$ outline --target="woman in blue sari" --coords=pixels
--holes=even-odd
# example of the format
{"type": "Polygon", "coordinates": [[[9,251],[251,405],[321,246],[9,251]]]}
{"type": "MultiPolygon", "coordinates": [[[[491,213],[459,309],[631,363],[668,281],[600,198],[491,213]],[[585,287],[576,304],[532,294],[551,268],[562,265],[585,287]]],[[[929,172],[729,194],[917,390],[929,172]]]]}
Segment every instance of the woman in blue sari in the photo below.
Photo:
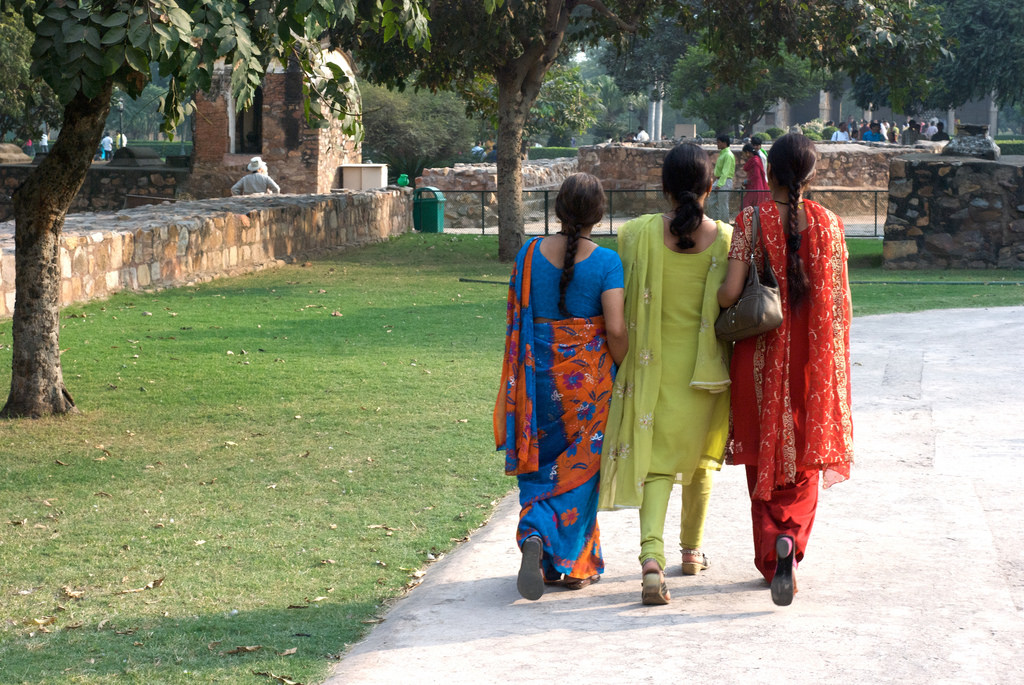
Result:
{"type": "Polygon", "coordinates": [[[628,344],[624,315],[622,264],[615,251],[597,246],[589,237],[593,226],[603,218],[604,191],[597,177],[580,173],[564,180],[554,207],[562,227],[560,233],[532,240],[520,250],[509,284],[506,345],[501,388],[494,412],[495,445],[506,453],[506,474],[518,476],[521,510],[516,539],[523,553],[516,586],[522,596],[533,601],[542,597],[546,583],[578,590],[599,580],[604,567],[596,518],[601,448],[612,389],[614,366],[624,358],[628,344]]]}

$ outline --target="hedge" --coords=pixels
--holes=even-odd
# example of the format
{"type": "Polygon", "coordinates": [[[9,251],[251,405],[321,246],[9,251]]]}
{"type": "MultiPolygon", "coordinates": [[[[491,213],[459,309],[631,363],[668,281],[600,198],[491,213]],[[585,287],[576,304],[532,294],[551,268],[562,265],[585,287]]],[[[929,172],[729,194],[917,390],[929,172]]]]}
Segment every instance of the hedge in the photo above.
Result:
{"type": "Polygon", "coordinates": [[[1024,140],[996,140],[996,144],[999,146],[1002,155],[1024,155],[1024,140]]]}
{"type": "Polygon", "coordinates": [[[765,133],[773,140],[778,138],[785,134],[785,132],[782,128],[776,127],[771,127],[766,129],[765,133]]]}
{"type": "Polygon", "coordinates": [[[129,140],[128,147],[137,148],[147,148],[154,149],[160,157],[166,159],[167,156],[176,156],[182,154],[182,147],[184,144],[184,155],[192,155],[192,141],[161,141],[139,140],[129,140]]]}
{"type": "Polygon", "coordinates": [[[528,149],[528,157],[532,160],[551,159],[577,156],[577,148],[573,147],[532,147],[528,149]]]}

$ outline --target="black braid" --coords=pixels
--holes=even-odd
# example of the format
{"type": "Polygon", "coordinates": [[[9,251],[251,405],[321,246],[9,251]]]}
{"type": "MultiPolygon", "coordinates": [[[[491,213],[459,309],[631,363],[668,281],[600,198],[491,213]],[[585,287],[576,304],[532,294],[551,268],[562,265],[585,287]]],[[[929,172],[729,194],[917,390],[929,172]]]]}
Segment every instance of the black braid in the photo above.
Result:
{"type": "Polygon", "coordinates": [[[699,197],[691,191],[682,191],[675,194],[676,203],[675,214],[669,225],[669,230],[677,239],[677,247],[682,250],[694,248],[696,244],[692,236],[703,220],[703,208],[699,202],[699,197]]]}
{"type": "Polygon", "coordinates": [[[573,226],[563,226],[563,232],[566,236],[566,245],[561,278],[559,285],[559,301],[558,305],[560,314],[565,318],[572,318],[565,305],[567,289],[573,278],[576,254],[579,242],[581,225],[577,224],[573,226]]]}
{"type": "Polygon", "coordinates": [[[790,304],[795,306],[806,296],[809,290],[809,283],[802,259],[799,254],[799,249],[802,242],[802,236],[799,230],[799,217],[802,210],[800,203],[801,199],[800,186],[798,182],[792,182],[788,188],[788,196],[787,247],[787,276],[790,304]]]}

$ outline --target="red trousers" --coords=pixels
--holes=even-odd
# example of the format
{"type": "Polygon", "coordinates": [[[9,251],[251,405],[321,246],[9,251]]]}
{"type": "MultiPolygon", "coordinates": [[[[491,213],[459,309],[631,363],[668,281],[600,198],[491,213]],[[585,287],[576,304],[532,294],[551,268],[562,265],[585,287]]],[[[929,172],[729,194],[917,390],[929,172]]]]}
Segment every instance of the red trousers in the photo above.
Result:
{"type": "MultiPolygon", "coordinates": [[[[776,567],[775,541],[778,534],[789,534],[795,539],[795,562],[802,560],[813,524],[816,511],[820,473],[818,469],[799,471],[794,483],[776,487],[770,500],[751,499],[751,512],[753,531],[755,565],[769,583],[773,579],[776,567]]],[[[748,493],[752,493],[756,484],[757,466],[747,464],[746,469],[748,493]]]]}

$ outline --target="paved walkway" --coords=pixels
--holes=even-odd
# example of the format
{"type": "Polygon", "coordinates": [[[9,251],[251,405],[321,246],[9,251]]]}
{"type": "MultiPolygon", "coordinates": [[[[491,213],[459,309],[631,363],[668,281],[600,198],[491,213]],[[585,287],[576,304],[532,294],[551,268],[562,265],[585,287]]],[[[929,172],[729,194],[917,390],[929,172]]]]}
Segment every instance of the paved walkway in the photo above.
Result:
{"type": "Polygon", "coordinates": [[[799,591],[791,607],[776,607],[752,565],[747,496],[741,468],[726,467],[716,481],[704,544],[713,566],[698,577],[681,577],[677,560],[668,570],[673,602],[664,608],[640,605],[635,512],[600,514],[607,570],[601,583],[581,591],[551,590],[535,603],[521,599],[514,588],[519,558],[513,541],[517,510],[515,496],[504,499],[489,524],[428,572],[423,584],[397,603],[384,620],[338,664],[328,684],[463,683],[798,683],[1005,684],[1024,682],[1024,412],[1024,307],[930,312],[857,318],[853,334],[855,434],[859,460],[851,480],[823,493],[808,554],[799,571],[799,591]]]}

